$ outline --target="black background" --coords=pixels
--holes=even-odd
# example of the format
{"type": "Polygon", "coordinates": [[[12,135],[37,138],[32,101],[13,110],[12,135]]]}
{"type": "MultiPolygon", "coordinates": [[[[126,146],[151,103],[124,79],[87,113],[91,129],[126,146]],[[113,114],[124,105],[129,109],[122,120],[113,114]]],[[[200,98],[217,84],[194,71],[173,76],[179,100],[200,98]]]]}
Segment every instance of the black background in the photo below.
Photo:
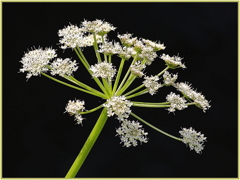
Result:
{"type": "MultiPolygon", "coordinates": [[[[77,59],[75,54],[71,49],[67,49],[64,54],[57,44],[59,40],[57,31],[70,23],[78,25],[85,19],[90,20],[101,19],[113,24],[117,29],[109,34],[109,38],[117,40],[116,35],[128,32],[138,37],[164,42],[167,48],[157,54],[166,53],[172,55],[178,55],[184,59],[187,69],[178,69],[170,72],[178,72],[180,82],[190,82],[197,91],[202,92],[211,103],[212,107],[205,113],[194,106],[170,115],[165,109],[132,108],[134,113],[163,130],[175,136],[179,136],[178,131],[183,127],[191,127],[203,133],[207,136],[206,146],[201,155],[192,151],[182,143],[165,136],[144,125],[144,129],[149,133],[149,142],[136,147],[126,148],[121,145],[115,131],[119,124],[116,119],[110,117],[97,141],[77,176],[78,177],[237,177],[237,50],[237,3],[160,3],[3,3],[3,164],[3,177],[64,177],[84,143],[98,117],[100,111],[85,116],[83,126],[75,124],[72,117],[65,113],[65,106],[70,99],[84,99],[86,103],[86,109],[90,109],[104,102],[103,100],[56,83],[44,77],[32,77],[26,82],[26,73],[18,73],[21,66],[20,61],[25,52],[33,46],[50,47],[57,49],[58,57],[77,59]]],[[[154,96],[147,94],[133,100],[161,102],[165,100],[166,95],[175,89],[164,87],[154,96]]],[[[79,70],[73,75],[83,82],[97,88],[83,66],[79,62],[79,70]]],[[[147,75],[155,75],[165,67],[163,61],[157,58],[153,64],[146,69],[147,75]]],[[[84,52],[90,63],[94,64],[96,60],[92,48],[85,48],[84,52]]],[[[117,67],[119,63],[118,58],[114,58],[113,62],[117,67]]]]}

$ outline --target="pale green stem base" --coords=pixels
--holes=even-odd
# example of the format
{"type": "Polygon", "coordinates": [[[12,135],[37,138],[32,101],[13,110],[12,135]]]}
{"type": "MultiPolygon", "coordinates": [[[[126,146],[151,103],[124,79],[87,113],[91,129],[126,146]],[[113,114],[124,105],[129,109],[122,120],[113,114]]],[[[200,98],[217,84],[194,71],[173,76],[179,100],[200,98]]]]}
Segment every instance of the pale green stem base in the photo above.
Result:
{"type": "Polygon", "coordinates": [[[90,151],[95,143],[105,124],[108,118],[107,113],[107,112],[106,108],[104,108],[101,113],[98,120],[97,121],[89,136],[81,150],[65,177],[66,178],[74,178],[77,174],[79,170],[83,164],[90,151]]]}

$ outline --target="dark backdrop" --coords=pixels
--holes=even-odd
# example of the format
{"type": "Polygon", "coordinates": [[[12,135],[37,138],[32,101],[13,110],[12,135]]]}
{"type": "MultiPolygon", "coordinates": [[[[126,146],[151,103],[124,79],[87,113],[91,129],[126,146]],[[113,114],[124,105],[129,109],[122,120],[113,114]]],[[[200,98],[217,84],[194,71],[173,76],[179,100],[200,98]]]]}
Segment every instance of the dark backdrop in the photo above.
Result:
{"type": "MultiPolygon", "coordinates": [[[[87,109],[91,109],[104,101],[102,100],[54,82],[44,77],[32,77],[26,82],[26,74],[18,73],[21,66],[20,60],[26,51],[34,46],[59,48],[57,31],[70,23],[78,25],[84,19],[88,20],[103,19],[117,27],[116,31],[109,34],[110,39],[116,39],[117,32],[121,34],[128,32],[138,37],[164,42],[167,48],[158,54],[164,53],[182,56],[187,67],[185,70],[179,69],[170,72],[178,72],[179,77],[178,81],[189,82],[211,102],[212,107],[205,113],[195,107],[190,107],[183,111],[177,111],[174,116],[163,109],[132,108],[133,112],[168,133],[179,136],[178,131],[183,127],[193,127],[207,136],[207,142],[202,154],[197,154],[182,143],[165,136],[144,125],[145,130],[149,133],[149,143],[129,148],[122,147],[115,131],[119,124],[116,119],[110,118],[85,162],[77,177],[237,177],[237,16],[237,3],[160,3],[3,3],[3,125],[3,177],[64,177],[84,143],[96,121],[100,111],[85,116],[83,126],[75,124],[72,117],[64,113],[67,102],[76,98],[85,100],[87,109]]],[[[137,99],[139,101],[163,101],[172,88],[162,88],[155,97],[147,94],[137,99]]],[[[80,68],[74,75],[83,82],[96,87],[81,63],[80,68]]],[[[159,58],[145,71],[150,75],[154,75],[164,68],[164,62],[159,58]]],[[[57,49],[58,56],[63,58],[70,57],[77,60],[77,57],[71,49],[64,51],[57,49]]],[[[91,48],[85,48],[85,53],[91,64],[97,62],[91,48]]],[[[117,67],[119,60],[112,59],[117,67]]]]}

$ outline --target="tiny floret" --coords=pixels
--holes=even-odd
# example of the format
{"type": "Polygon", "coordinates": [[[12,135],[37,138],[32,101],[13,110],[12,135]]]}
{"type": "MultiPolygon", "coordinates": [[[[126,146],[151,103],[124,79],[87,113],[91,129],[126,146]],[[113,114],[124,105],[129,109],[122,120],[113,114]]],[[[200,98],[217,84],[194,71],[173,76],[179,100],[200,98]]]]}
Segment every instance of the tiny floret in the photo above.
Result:
{"type": "Polygon", "coordinates": [[[122,52],[122,48],[121,45],[117,42],[118,43],[107,42],[99,46],[100,47],[99,52],[105,54],[105,55],[109,55],[118,54],[121,50],[122,52]]]}
{"type": "Polygon", "coordinates": [[[85,110],[85,106],[84,108],[85,102],[83,101],[77,100],[73,101],[69,100],[68,105],[67,103],[65,110],[66,108],[66,113],[67,111],[70,115],[74,115],[75,119],[76,122],[77,120],[77,124],[82,124],[82,120],[83,120],[81,113],[82,112],[85,110]]]}
{"type": "Polygon", "coordinates": [[[146,76],[144,77],[145,81],[144,79],[143,83],[147,89],[148,91],[151,95],[155,94],[157,90],[161,87],[163,86],[159,83],[158,82],[159,78],[158,76],[154,76],[148,77],[150,76],[146,76]]]}
{"type": "Polygon", "coordinates": [[[42,48],[38,48],[30,51],[23,56],[20,62],[22,63],[22,69],[20,69],[20,72],[28,72],[26,78],[28,79],[32,76],[37,76],[41,74],[41,72],[46,72],[50,69],[47,66],[51,59],[52,59],[57,56],[56,52],[55,50],[50,48],[46,48],[43,50],[42,48]]]}
{"type": "Polygon", "coordinates": [[[162,44],[155,42],[152,41],[147,39],[142,39],[143,42],[148,46],[152,47],[153,49],[153,51],[158,51],[163,50],[167,47],[163,45],[165,44],[162,44]]]}
{"type": "Polygon", "coordinates": [[[174,85],[176,80],[177,80],[178,76],[177,74],[171,74],[167,71],[165,71],[163,75],[164,83],[166,86],[174,85]]]}
{"type": "Polygon", "coordinates": [[[54,75],[58,74],[60,76],[64,77],[65,75],[69,76],[73,75],[71,74],[78,69],[77,64],[75,60],[73,61],[72,61],[68,58],[64,59],[64,60],[60,58],[57,58],[56,60],[52,62],[51,67],[51,74],[54,75]]]}
{"type": "Polygon", "coordinates": [[[138,145],[138,141],[141,143],[146,143],[148,142],[148,138],[146,136],[149,134],[146,132],[144,132],[143,128],[142,130],[142,125],[138,122],[126,120],[124,119],[125,120],[121,121],[121,126],[116,130],[117,134],[120,138],[121,139],[121,143],[123,143],[123,146],[127,147],[134,146],[134,147],[138,145]]]}
{"type": "Polygon", "coordinates": [[[203,149],[204,149],[204,145],[203,144],[205,140],[206,142],[207,137],[204,137],[204,134],[200,134],[202,133],[200,132],[197,133],[191,126],[189,129],[184,128],[180,131],[179,132],[183,139],[182,138],[183,143],[184,143],[189,146],[190,150],[195,150],[197,154],[198,153],[200,154],[203,149]]]}
{"type": "Polygon", "coordinates": [[[161,55],[163,56],[159,57],[164,60],[166,64],[169,68],[174,69],[181,67],[182,68],[186,68],[186,66],[180,61],[184,58],[181,58],[177,56],[172,56],[172,57],[168,55],[164,54],[161,55]]]}
{"type": "Polygon", "coordinates": [[[186,102],[188,102],[183,98],[179,96],[181,95],[176,95],[175,93],[171,92],[166,98],[169,103],[170,101],[170,108],[168,108],[168,111],[171,112],[175,112],[176,109],[181,110],[185,109],[186,108],[187,108],[186,102]]]}
{"type": "Polygon", "coordinates": [[[123,45],[127,47],[131,47],[132,46],[136,43],[137,39],[137,37],[132,38],[132,34],[127,33],[125,34],[116,36],[120,39],[120,40],[122,44],[123,45]]]}
{"type": "Polygon", "coordinates": [[[130,106],[131,108],[132,104],[128,99],[127,101],[125,96],[114,96],[110,98],[112,99],[108,99],[107,101],[103,106],[107,108],[107,112],[109,117],[113,116],[114,114],[119,117],[117,118],[120,120],[121,120],[125,118],[128,118],[131,111],[130,106]]]}
{"type": "Polygon", "coordinates": [[[93,74],[91,75],[94,77],[100,77],[105,78],[109,81],[107,82],[111,82],[112,79],[116,73],[116,69],[112,66],[112,63],[104,62],[102,62],[91,66],[90,69],[91,70],[93,74]]]}

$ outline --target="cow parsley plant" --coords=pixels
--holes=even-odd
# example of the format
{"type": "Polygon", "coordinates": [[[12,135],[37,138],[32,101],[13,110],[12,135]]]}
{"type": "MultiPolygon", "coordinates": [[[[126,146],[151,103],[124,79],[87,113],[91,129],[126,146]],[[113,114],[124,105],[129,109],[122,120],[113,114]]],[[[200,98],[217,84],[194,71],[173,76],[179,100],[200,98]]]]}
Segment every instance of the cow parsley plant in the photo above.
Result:
{"type": "MultiPolygon", "coordinates": [[[[181,137],[176,137],[165,132],[151,124],[134,113],[131,108],[132,106],[150,108],[164,108],[170,113],[174,113],[179,110],[183,110],[190,106],[194,105],[206,112],[210,107],[209,101],[200,93],[195,90],[189,82],[177,82],[178,75],[170,73],[171,69],[186,68],[182,58],[177,55],[169,55],[158,51],[163,51],[166,47],[163,43],[142,38],[135,37],[129,33],[117,35],[118,41],[109,41],[107,34],[117,28],[107,22],[97,19],[93,21],[84,20],[79,26],[71,24],[58,31],[60,48],[66,51],[69,48],[75,52],[79,58],[78,62],[69,58],[63,59],[57,56],[56,50],[48,47],[44,48],[33,48],[23,55],[21,60],[22,66],[20,72],[27,73],[26,78],[28,79],[34,76],[44,76],[54,81],[75,89],[98,97],[106,101],[95,108],[88,110],[85,109],[85,100],[75,99],[68,102],[65,108],[65,112],[74,117],[75,123],[83,125],[83,120],[87,121],[84,115],[102,109],[98,119],[92,131],[79,154],[65,177],[68,178],[75,177],[98,137],[108,118],[115,117],[120,124],[119,128],[116,128],[116,137],[120,137],[120,144],[125,147],[134,147],[148,142],[148,134],[144,129],[144,125],[148,126],[169,137],[184,143],[192,150],[199,154],[203,151],[206,138],[203,134],[195,131],[192,127],[188,128],[182,128],[179,132],[181,137]],[[172,86],[179,93],[170,92],[166,97],[166,102],[138,102],[130,99],[146,94],[155,95],[162,88],[172,86]],[[78,64],[83,64],[92,79],[95,81],[99,88],[95,89],[74,78],[73,74],[79,69],[78,64]],[[165,67],[156,74],[146,75],[147,69],[157,58],[165,61],[165,67]],[[92,48],[93,48],[96,58],[95,63],[93,60],[88,61],[83,52],[85,48],[92,48]],[[138,78],[142,78],[142,84],[133,89],[129,90],[130,85],[138,78]],[[132,62],[125,74],[122,73],[126,61],[132,62]],[[120,62],[119,68],[115,66],[113,59],[119,58],[120,62]]],[[[86,100],[86,104],[91,103],[86,100]]]]}

